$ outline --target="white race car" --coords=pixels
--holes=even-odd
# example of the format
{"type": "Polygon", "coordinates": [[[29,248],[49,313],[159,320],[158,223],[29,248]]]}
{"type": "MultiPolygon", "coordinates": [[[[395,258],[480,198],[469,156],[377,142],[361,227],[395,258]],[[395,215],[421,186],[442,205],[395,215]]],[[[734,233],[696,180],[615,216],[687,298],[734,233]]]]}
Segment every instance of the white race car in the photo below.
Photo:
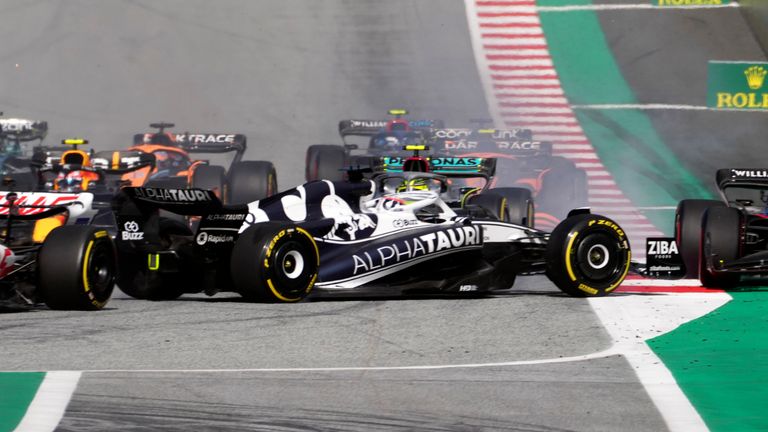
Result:
{"type": "Polygon", "coordinates": [[[42,302],[54,309],[75,309],[90,310],[101,309],[108,302],[114,287],[117,265],[114,245],[107,230],[91,225],[99,211],[93,208],[93,193],[0,192],[0,307],[13,309],[42,302]]]}
{"type": "Polygon", "coordinates": [[[426,293],[473,294],[510,288],[518,274],[545,273],[562,291],[575,296],[601,296],[612,292],[623,280],[630,267],[630,247],[625,233],[612,219],[577,210],[551,233],[496,219],[491,211],[480,206],[451,207],[439,197],[447,188],[447,178],[434,173],[384,173],[369,180],[350,182],[313,181],[248,205],[224,206],[211,191],[191,189],[125,188],[114,207],[120,232],[116,239],[121,270],[118,287],[136,298],[167,299],[194,292],[236,291],[250,300],[296,302],[312,294],[381,295],[426,293]],[[195,232],[158,214],[162,210],[201,218],[195,232]]]}

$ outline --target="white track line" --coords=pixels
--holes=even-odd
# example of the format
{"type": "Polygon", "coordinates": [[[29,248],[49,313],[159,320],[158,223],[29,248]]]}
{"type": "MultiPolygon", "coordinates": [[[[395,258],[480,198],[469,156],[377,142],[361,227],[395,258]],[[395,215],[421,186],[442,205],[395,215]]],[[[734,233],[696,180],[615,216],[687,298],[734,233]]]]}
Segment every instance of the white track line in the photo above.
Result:
{"type": "Polygon", "coordinates": [[[768,112],[768,110],[762,109],[749,109],[729,108],[727,109],[704,106],[692,105],[670,104],[595,104],[593,105],[572,105],[571,108],[579,110],[671,110],[694,111],[710,111],[727,112],[731,111],[750,112],[768,112]]]}
{"type": "Polygon", "coordinates": [[[671,431],[707,431],[708,429],[698,413],[679,387],[671,373],[645,342],[649,339],[667,333],[685,323],[703,316],[730,301],[730,296],[723,293],[686,293],[677,295],[647,296],[620,296],[589,299],[590,304],[621,351],[626,357],[671,431]]]}
{"type": "Polygon", "coordinates": [[[14,432],[49,432],[55,430],[63,416],[67,406],[76,388],[81,375],[80,371],[56,371],[46,373],[45,377],[20,423],[16,428],[14,432]]]}
{"type": "Polygon", "coordinates": [[[540,6],[536,8],[539,12],[563,12],[586,11],[611,11],[634,10],[673,10],[712,9],[735,8],[740,7],[737,1],[732,3],[720,5],[691,5],[669,6],[660,6],[647,3],[641,4],[627,4],[621,5],[603,4],[583,5],[561,6],[540,6]]]}

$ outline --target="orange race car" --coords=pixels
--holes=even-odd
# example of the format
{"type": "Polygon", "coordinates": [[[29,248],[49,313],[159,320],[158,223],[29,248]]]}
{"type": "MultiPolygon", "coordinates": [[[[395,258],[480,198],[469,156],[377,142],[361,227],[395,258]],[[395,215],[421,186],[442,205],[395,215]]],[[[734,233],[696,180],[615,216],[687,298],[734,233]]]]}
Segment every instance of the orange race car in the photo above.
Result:
{"type": "Polygon", "coordinates": [[[152,154],[156,162],[153,168],[148,167],[124,175],[123,179],[132,186],[147,186],[167,188],[199,188],[214,191],[226,204],[237,204],[248,203],[271,195],[277,192],[276,169],[270,161],[242,161],[246,148],[246,136],[241,134],[201,133],[173,133],[165,131],[175,125],[162,122],[150,124],[157,132],[136,134],[133,139],[133,145],[129,150],[152,154]],[[190,153],[220,154],[233,152],[235,155],[228,170],[221,166],[212,164],[208,161],[192,159],[190,153]]]}

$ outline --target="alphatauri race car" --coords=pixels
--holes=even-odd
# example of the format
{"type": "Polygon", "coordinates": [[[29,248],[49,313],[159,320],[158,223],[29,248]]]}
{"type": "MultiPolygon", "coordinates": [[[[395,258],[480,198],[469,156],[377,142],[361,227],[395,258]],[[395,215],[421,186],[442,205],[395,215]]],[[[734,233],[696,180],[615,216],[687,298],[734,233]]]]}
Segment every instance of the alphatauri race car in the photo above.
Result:
{"type": "Polygon", "coordinates": [[[551,234],[521,225],[499,221],[480,206],[450,207],[439,197],[447,188],[446,177],[431,173],[385,173],[366,180],[358,173],[350,173],[350,182],[314,181],[247,205],[225,206],[209,191],[197,189],[125,188],[113,203],[120,231],[116,239],[120,265],[119,288],[136,298],[169,299],[191,292],[235,291],[247,299],[260,301],[295,302],[314,295],[394,295],[423,294],[472,295],[510,288],[518,274],[545,273],[563,292],[575,296],[600,296],[610,293],[621,283],[630,267],[630,246],[624,231],[609,218],[578,211],[560,224],[551,234]],[[195,233],[186,226],[160,217],[160,210],[201,217],[195,233]]]}
{"type": "Polygon", "coordinates": [[[338,128],[343,145],[329,144],[314,144],[309,146],[306,153],[305,168],[305,177],[307,181],[326,179],[332,181],[344,179],[347,167],[372,167],[376,158],[383,156],[396,156],[401,153],[404,146],[412,144],[422,144],[424,134],[435,128],[443,126],[443,122],[439,120],[411,120],[402,118],[409,112],[403,109],[392,109],[387,112],[394,117],[388,120],[343,120],[339,122],[338,128]],[[367,142],[362,144],[349,141],[351,137],[364,138],[367,142]]]}
{"type": "Polygon", "coordinates": [[[115,247],[107,231],[91,225],[98,212],[92,206],[94,195],[87,193],[0,192],[0,309],[26,308],[37,303],[44,303],[52,309],[96,310],[103,308],[109,299],[113,290],[117,267],[115,247]]]}
{"type": "Polygon", "coordinates": [[[716,182],[722,200],[684,200],[678,203],[675,220],[675,242],[680,256],[687,277],[699,278],[703,286],[727,288],[738,285],[741,275],[768,275],[768,169],[719,169],[716,174],[716,182]]]}

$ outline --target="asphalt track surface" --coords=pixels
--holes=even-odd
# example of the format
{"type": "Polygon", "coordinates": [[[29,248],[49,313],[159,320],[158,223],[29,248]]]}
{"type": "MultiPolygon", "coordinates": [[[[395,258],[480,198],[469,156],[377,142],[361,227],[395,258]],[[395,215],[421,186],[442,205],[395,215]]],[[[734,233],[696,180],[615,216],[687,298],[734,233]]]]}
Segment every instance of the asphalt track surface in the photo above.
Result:
{"type": "MultiPolygon", "coordinates": [[[[490,298],[458,300],[433,299],[317,301],[291,305],[248,304],[229,297],[185,297],[177,301],[158,303],[133,300],[117,294],[106,311],[90,314],[41,310],[0,316],[3,343],[0,370],[103,370],[84,374],[60,426],[61,430],[155,429],[174,430],[370,430],[385,429],[562,431],[662,431],[665,425],[626,360],[618,357],[560,364],[414,371],[259,372],[236,369],[442,365],[561,358],[607,349],[610,340],[586,301],[562,296],[544,277],[522,279],[514,293],[490,298]]],[[[488,114],[471,52],[463,3],[458,1],[247,1],[17,1],[3,1],[0,54],[0,108],[9,116],[41,118],[51,123],[50,142],[72,135],[87,137],[100,149],[125,147],[134,132],[143,131],[150,120],[174,121],[180,130],[235,131],[249,135],[249,158],[275,161],[281,188],[301,182],[304,150],[311,143],[337,143],[336,124],[343,117],[379,118],[389,107],[407,107],[417,116],[443,118],[451,125],[488,114]]]]}
{"type": "MultiPolygon", "coordinates": [[[[641,104],[706,105],[707,81],[707,64],[708,60],[753,61],[766,61],[765,54],[752,33],[739,8],[671,10],[660,8],[653,10],[618,10],[598,12],[606,39],[623,74],[641,104]]],[[[686,111],[682,110],[651,110],[646,112],[667,145],[690,171],[714,192],[714,177],[717,169],[730,167],[763,168],[768,165],[768,160],[764,156],[765,138],[768,134],[768,118],[765,112],[686,111]]],[[[624,0],[597,0],[598,4],[625,4],[624,0]]]]}
{"type": "Polygon", "coordinates": [[[567,357],[594,353],[609,348],[610,340],[585,300],[563,296],[542,277],[521,278],[513,292],[477,299],[405,299],[313,301],[292,305],[249,304],[227,295],[213,297],[193,296],[170,302],[145,302],[117,294],[105,311],[93,314],[41,310],[0,316],[4,339],[0,370],[86,370],[74,395],[59,430],[103,430],[141,428],[169,430],[242,430],[248,428],[278,430],[518,430],[528,431],[599,430],[663,431],[663,422],[624,358],[616,357],[560,364],[425,370],[293,371],[280,372],[241,371],[268,368],[381,367],[491,363],[567,357]]]}
{"type": "Polygon", "coordinates": [[[279,186],[286,189],[303,182],[304,151],[309,144],[340,143],[337,127],[340,118],[386,118],[388,108],[408,108],[414,116],[441,118],[448,124],[466,125],[469,118],[489,117],[473,58],[461,1],[301,1],[297,0],[243,1],[166,0],[156,1],[77,0],[67,1],[5,0],[0,34],[5,42],[0,48],[0,109],[8,116],[39,118],[49,120],[51,144],[70,136],[85,136],[99,149],[126,148],[134,133],[147,131],[150,121],[174,121],[179,131],[238,132],[248,135],[248,159],[269,159],[277,165],[279,186]]]}

